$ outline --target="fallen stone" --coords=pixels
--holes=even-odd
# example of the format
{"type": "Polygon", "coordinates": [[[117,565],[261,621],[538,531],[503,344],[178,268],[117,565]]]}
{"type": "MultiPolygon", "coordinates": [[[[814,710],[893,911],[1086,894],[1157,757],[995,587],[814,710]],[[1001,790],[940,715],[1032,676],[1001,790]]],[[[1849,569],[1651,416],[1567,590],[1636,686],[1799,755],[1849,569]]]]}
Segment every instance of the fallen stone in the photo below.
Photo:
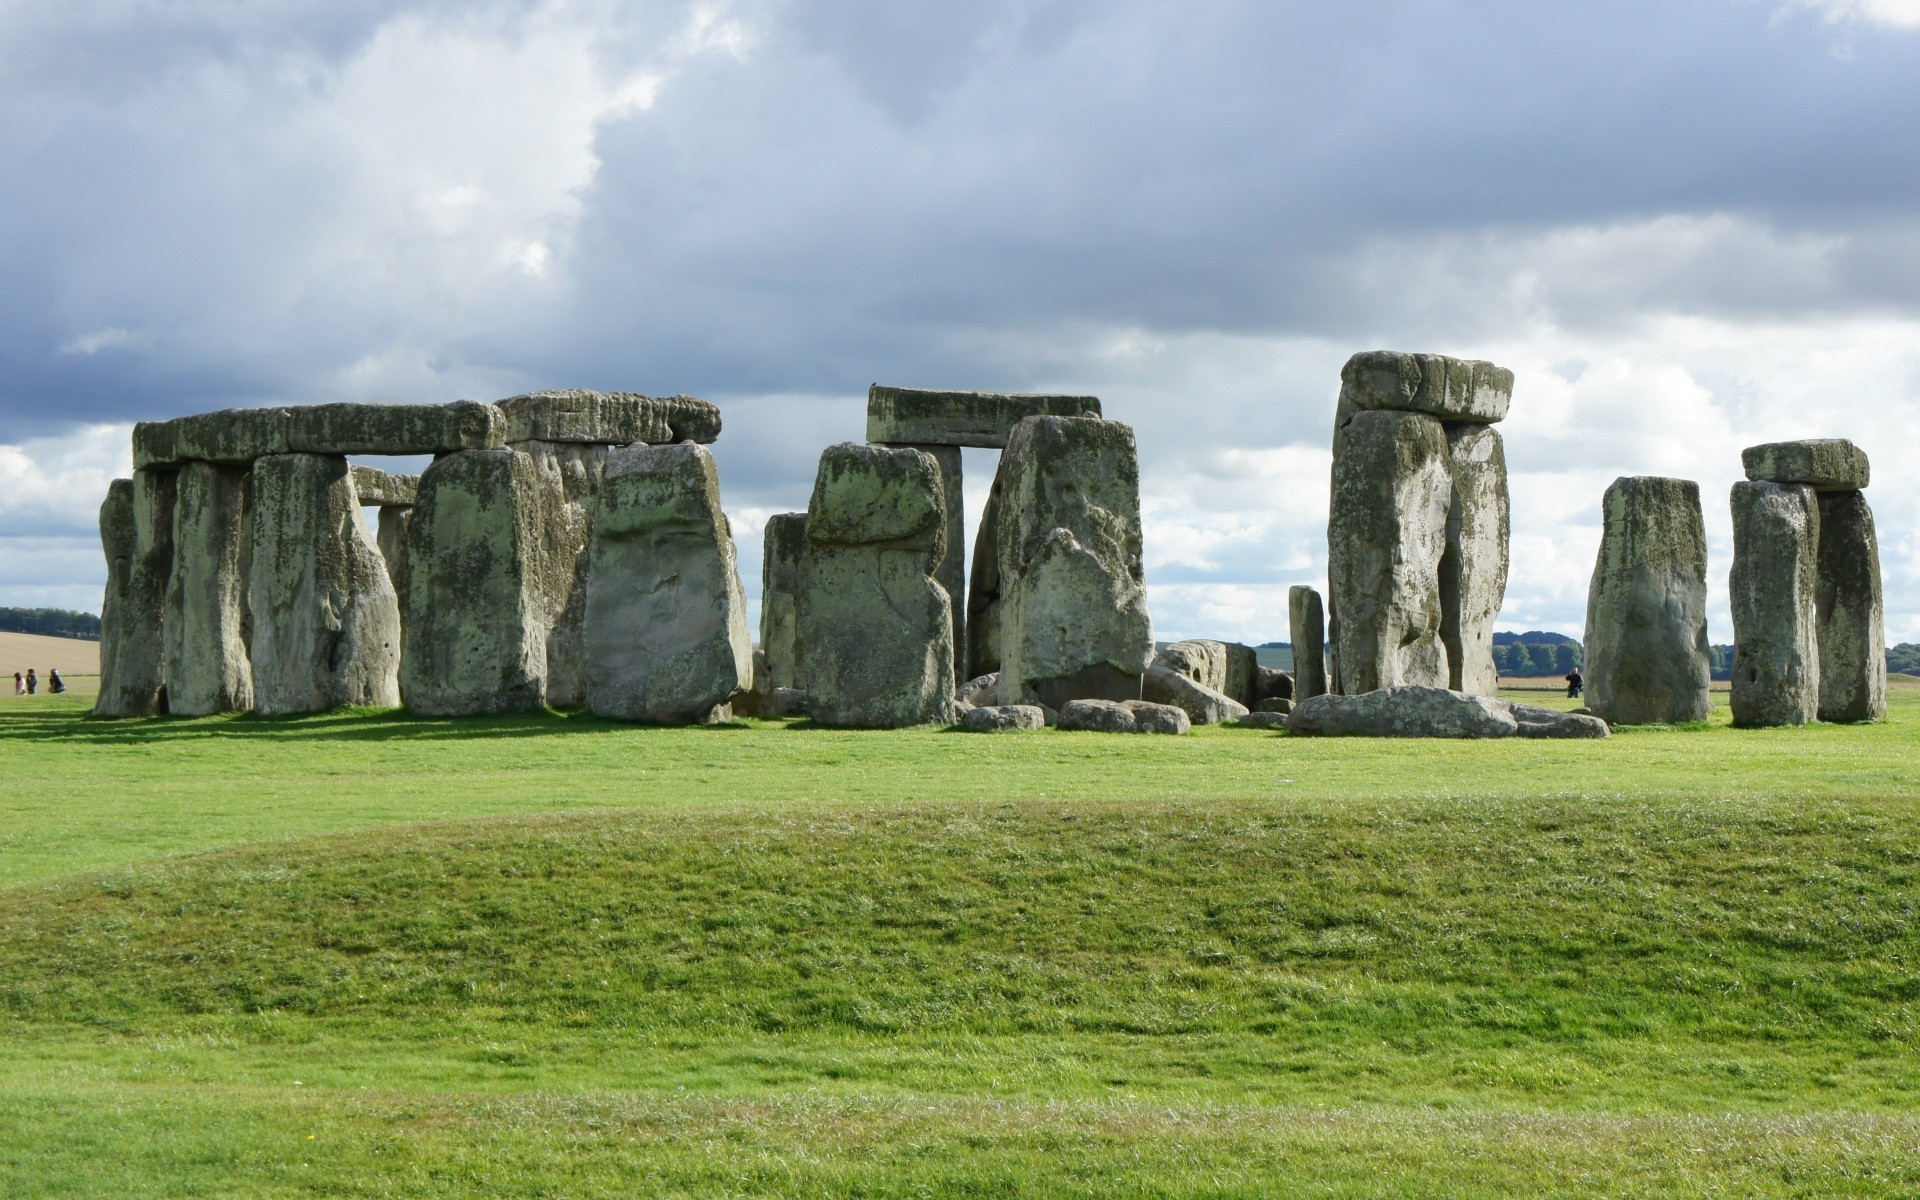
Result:
{"type": "Polygon", "coordinates": [[[1254,708],[1254,712],[1286,714],[1291,713],[1296,706],[1295,701],[1289,698],[1281,697],[1270,697],[1257,702],[1254,708]]]}
{"type": "Polygon", "coordinates": [[[1168,667],[1156,665],[1148,668],[1143,677],[1142,686],[1143,699],[1150,702],[1172,706],[1181,710],[1196,724],[1218,724],[1233,721],[1247,714],[1248,708],[1222,693],[1199,683],[1168,667]]]}
{"type": "Polygon", "coordinates": [[[999,679],[997,672],[971,679],[956,690],[956,704],[962,708],[985,707],[994,706],[997,702],[999,679]]]}
{"type": "Polygon", "coordinates": [[[1510,703],[1507,707],[1517,724],[1516,736],[1527,738],[1568,739],[1593,739],[1610,737],[1610,728],[1604,720],[1590,714],[1568,712],[1542,707],[1510,703]]]}
{"type": "Polygon", "coordinates": [[[165,670],[169,712],[178,716],[250,711],[254,701],[248,644],[251,634],[248,603],[250,543],[251,479],[248,469],[193,461],[180,470],[177,481],[172,572],[168,586],[165,670]]]}
{"type": "Polygon", "coordinates": [[[1023,419],[1036,416],[1099,417],[1102,409],[1097,397],[930,390],[873,385],[869,392],[867,437],[870,442],[920,445],[931,444],[993,448],[1005,448],[1015,426],[1023,419]]]}
{"type": "Polygon", "coordinates": [[[254,463],[250,561],[248,569],[254,709],[264,716],[316,712],[344,705],[397,706],[400,702],[398,671],[402,639],[398,601],[383,559],[366,528],[344,457],[296,453],[264,457],[254,463]]]}
{"type": "Polygon", "coordinates": [[[1181,674],[1201,686],[1224,694],[1228,677],[1227,648],[1224,643],[1202,639],[1192,639],[1169,644],[1155,654],[1152,664],[1181,674]]]}
{"type": "Polygon", "coordinates": [[[1747,480],[1812,486],[1816,491],[1857,491],[1870,484],[1870,464],[1865,452],[1847,439],[1808,439],[1766,444],[1747,448],[1741,453],[1747,480]]]}
{"type": "Polygon", "coordinates": [[[786,513],[769,517],[763,531],[763,574],[762,578],[760,644],[766,656],[771,687],[792,688],[798,686],[796,639],[798,628],[798,606],[804,590],[803,573],[808,550],[805,513],[786,513]]]}
{"type": "Polygon", "coordinates": [[[1806,485],[1747,481],[1732,485],[1734,558],[1729,581],[1735,648],[1730,699],[1734,725],[1744,727],[1798,725],[1817,720],[1821,685],[1816,600],[1820,510],[1816,493],[1806,485]]]}
{"type": "Polygon", "coordinates": [[[287,441],[290,452],[326,455],[422,455],[495,448],[502,444],[506,424],[495,406],[470,400],[439,404],[397,404],[333,403],[287,409],[287,441]]]}
{"type": "Polygon", "coordinates": [[[1487,362],[1455,359],[1439,355],[1373,351],[1354,354],[1342,370],[1341,406],[1358,411],[1385,410],[1422,413],[1450,422],[1493,423],[1507,416],[1513,384],[1512,372],[1487,362]]]}
{"type": "Polygon", "coordinates": [[[603,393],[582,389],[556,389],[503,399],[496,405],[506,416],[505,440],[509,443],[536,441],[608,445],[665,444],[684,441],[711,444],[721,432],[721,414],[715,405],[686,396],[652,397],[630,393],[603,393]]]}
{"type": "MultiPolygon", "coordinates": [[[[1282,670],[1262,666],[1256,668],[1255,691],[1256,700],[1281,699],[1292,700],[1301,695],[1293,676],[1282,670]]],[[[1321,680],[1324,684],[1324,673],[1321,680]]]]}
{"type": "Polygon", "coordinates": [[[1046,727],[1045,714],[1039,706],[1019,705],[993,705],[970,708],[961,717],[962,726],[971,731],[982,732],[1031,731],[1040,730],[1046,727]]]}
{"type": "Polygon", "coordinates": [[[1191,729],[1191,720],[1188,714],[1179,707],[1141,700],[1121,702],[1134,718],[1136,732],[1144,734],[1157,734],[1180,735],[1189,733],[1191,729]]]}
{"type": "Polygon", "coordinates": [[[1447,654],[1450,690],[1493,696],[1498,692],[1498,673],[1492,654],[1494,625],[1503,605],[1509,565],[1510,516],[1507,471],[1501,434],[1489,425],[1460,424],[1447,427],[1448,461],[1452,490],[1446,525],[1446,546],[1440,567],[1441,640],[1447,654]]]}
{"type": "Polygon", "coordinates": [[[1326,639],[1326,625],[1322,599],[1317,590],[1309,586],[1295,585],[1289,591],[1290,633],[1294,667],[1293,681],[1294,695],[1302,699],[1326,693],[1329,687],[1325,647],[1326,639]]]}
{"type": "Polygon", "coordinates": [[[1452,493],[1447,438],[1439,420],[1413,412],[1359,411],[1338,432],[1335,443],[1329,527],[1329,585],[1335,624],[1336,691],[1355,695],[1403,685],[1445,689],[1450,674],[1443,642],[1439,576],[1452,493]]]}
{"type": "Polygon", "coordinates": [[[1862,492],[1828,492],[1819,496],[1819,538],[1816,613],[1820,659],[1819,720],[1838,723],[1876,722],[1886,717],[1887,672],[1882,581],[1873,514],[1862,492]]]}
{"type": "Polygon", "coordinates": [[[1584,675],[1589,708],[1612,725],[1692,723],[1706,721],[1712,709],[1706,614],[1707,548],[1698,485],[1691,481],[1653,477],[1621,477],[1608,488],[1603,501],[1603,532],[1590,587],[1584,639],[1584,675]]]}
{"type": "Polygon", "coordinates": [[[730,718],[729,701],[752,686],[752,644],[729,524],[721,508],[719,479],[710,450],[692,442],[663,446],[638,445],[614,451],[607,460],[593,531],[585,624],[588,705],[600,716],[659,724],[703,723],[730,718]]]}
{"type": "Polygon", "coordinates": [[[222,410],[164,421],[136,423],[132,439],[135,468],[176,468],[192,460],[244,466],[265,455],[288,453],[288,408],[263,408],[222,410]]]}
{"type": "Polygon", "coordinates": [[[547,617],[551,608],[542,559],[550,522],[543,508],[549,497],[532,458],[513,449],[464,451],[439,458],[423,473],[408,536],[402,683],[409,709],[427,716],[460,716],[535,710],[546,704],[547,617]]]}
{"type": "Polygon", "coordinates": [[[356,494],[363,506],[383,508],[394,507],[411,507],[415,502],[419,479],[418,475],[394,474],[372,467],[355,464],[351,468],[356,494]]]}
{"type": "Polygon", "coordinates": [[[1511,737],[1518,731],[1518,722],[1507,705],[1496,699],[1424,686],[1403,686],[1354,695],[1324,695],[1302,701],[1289,717],[1288,728],[1295,734],[1310,736],[1353,736],[1454,739],[1511,737]]]}
{"type": "Polygon", "coordinates": [[[1240,727],[1268,729],[1287,729],[1289,718],[1284,711],[1256,710],[1238,719],[1234,724],[1240,727]]]}
{"type": "Polygon", "coordinates": [[[763,716],[768,719],[780,719],[807,715],[810,709],[810,702],[805,692],[791,688],[776,687],[771,689],[763,708],[763,716]]]}
{"type": "Polygon", "coordinates": [[[843,443],[823,452],[807,515],[808,557],[798,619],[798,673],[807,685],[814,722],[827,726],[881,728],[952,722],[955,710],[951,603],[933,576],[944,554],[946,523],[943,487],[935,460],[920,451],[843,443]]]}
{"type": "Polygon", "coordinates": [[[121,659],[131,650],[127,625],[133,600],[129,590],[138,546],[135,510],[135,482],[130,479],[113,479],[99,511],[98,523],[107,570],[101,613],[101,677],[94,713],[103,716],[133,715],[118,710],[125,701],[121,659]]]}
{"type": "Polygon", "coordinates": [[[1138,733],[1135,715],[1124,703],[1104,700],[1070,700],[1059,708],[1058,726],[1061,730],[1116,733],[1138,733]]]}

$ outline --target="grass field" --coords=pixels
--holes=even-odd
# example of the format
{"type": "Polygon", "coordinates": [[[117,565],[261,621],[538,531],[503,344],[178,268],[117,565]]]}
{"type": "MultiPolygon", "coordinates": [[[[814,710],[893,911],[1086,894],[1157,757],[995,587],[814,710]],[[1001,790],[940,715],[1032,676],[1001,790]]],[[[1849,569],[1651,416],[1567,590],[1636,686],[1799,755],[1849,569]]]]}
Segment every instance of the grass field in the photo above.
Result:
{"type": "Polygon", "coordinates": [[[1606,742],[1390,743],[1207,728],[1188,738],[832,732],[770,722],[688,731],[621,728],[576,713],[457,723],[362,712],[293,719],[91,721],[82,695],[0,703],[0,1165],[0,1196],[932,1195],[1001,1196],[1920,1195],[1920,689],[1900,687],[1887,725],[1750,732],[1725,726],[1623,732],[1606,742]]]}

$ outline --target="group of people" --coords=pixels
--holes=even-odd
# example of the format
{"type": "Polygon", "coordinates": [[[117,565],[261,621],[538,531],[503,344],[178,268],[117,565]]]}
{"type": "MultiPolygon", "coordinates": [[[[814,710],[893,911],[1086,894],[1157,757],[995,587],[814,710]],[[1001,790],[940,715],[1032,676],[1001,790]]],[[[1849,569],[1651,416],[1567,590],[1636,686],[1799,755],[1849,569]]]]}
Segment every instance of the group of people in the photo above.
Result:
{"type": "MultiPolygon", "coordinates": [[[[24,673],[14,672],[15,695],[34,695],[38,692],[39,680],[35,669],[30,668],[24,673]]],[[[47,677],[48,691],[53,694],[63,693],[68,689],[57,668],[50,669],[47,677]]]]}

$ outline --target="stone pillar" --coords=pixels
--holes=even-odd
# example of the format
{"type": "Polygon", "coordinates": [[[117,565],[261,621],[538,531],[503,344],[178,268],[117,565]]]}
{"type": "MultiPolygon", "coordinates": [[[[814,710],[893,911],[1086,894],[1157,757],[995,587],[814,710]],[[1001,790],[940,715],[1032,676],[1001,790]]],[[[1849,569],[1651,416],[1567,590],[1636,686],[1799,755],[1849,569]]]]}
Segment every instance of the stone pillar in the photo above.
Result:
{"type": "Polygon", "coordinates": [[[1441,639],[1448,657],[1448,688],[1465,693],[1496,696],[1499,675],[1492,656],[1494,626],[1503,603],[1509,565],[1510,509],[1506,462],[1501,434],[1489,424],[1448,424],[1446,430],[1452,491],[1446,526],[1446,546],[1440,566],[1441,639]]]}
{"type": "Polygon", "coordinates": [[[120,660],[130,644],[124,627],[131,602],[129,590],[137,547],[135,483],[132,479],[113,479],[99,512],[99,527],[107,569],[107,580],[102,601],[101,678],[94,712],[98,715],[127,715],[114,711],[123,695],[120,660]]]}
{"type": "Polygon", "coordinates": [[[547,703],[555,707],[570,707],[587,703],[587,667],[584,628],[589,564],[588,542],[600,485],[609,451],[606,445],[531,440],[511,445],[531,457],[548,496],[543,510],[549,519],[544,573],[548,582],[547,703]]]}
{"type": "MultiPolygon", "coordinates": [[[[408,588],[407,539],[414,509],[410,506],[385,506],[378,509],[376,540],[397,597],[404,601],[408,588]]],[[[404,630],[404,603],[401,612],[403,632],[404,630]]]]}
{"type": "Polygon", "coordinates": [[[248,599],[248,565],[251,552],[251,475],[247,469],[191,461],[178,474],[174,529],[175,552],[168,592],[167,668],[169,712],[179,716],[248,711],[255,704],[248,644],[251,636],[248,599]]]}
{"type": "Polygon", "coordinates": [[[112,556],[131,546],[124,589],[115,608],[116,633],[111,666],[106,665],[103,645],[103,681],[95,712],[109,716],[148,716],[168,713],[165,666],[166,598],[172,571],[177,474],[173,470],[135,469],[129,492],[130,504],[123,505],[112,490],[102,513],[103,540],[112,556]],[[130,510],[131,529],[124,523],[130,510]],[[114,525],[110,538],[106,526],[114,525]]]}
{"type": "Polygon", "coordinates": [[[945,551],[934,577],[948,593],[952,609],[956,672],[961,683],[966,682],[968,644],[966,630],[967,613],[964,526],[965,519],[962,451],[959,445],[927,444],[875,443],[892,448],[909,448],[919,450],[934,458],[940,473],[946,510],[945,551]]]}
{"type": "Polygon", "coordinates": [[[1000,668],[1000,625],[1001,589],[996,532],[1000,517],[1000,477],[997,471],[986,501],[973,552],[971,580],[966,596],[968,645],[964,673],[970,680],[997,673],[1000,668]]]}
{"type": "Polygon", "coordinates": [[[731,718],[730,700],[752,685],[753,651],[730,527],[721,507],[717,472],[710,452],[696,444],[637,446],[615,452],[606,462],[594,526],[584,612],[588,704],[604,717],[664,724],[706,723],[731,718]]]}
{"type": "Polygon", "coordinates": [[[1586,695],[1589,709],[1612,725],[1702,722],[1711,714],[1710,663],[1706,616],[1707,548],[1698,485],[1691,481],[1652,477],[1620,477],[1608,488],[1603,501],[1603,533],[1591,581],[1584,638],[1586,695]]]}
{"type": "Polygon", "coordinates": [[[1137,453],[1131,426],[1093,417],[1036,416],[1020,420],[1009,437],[1000,466],[996,540],[1001,598],[999,699],[1002,704],[1041,704],[1058,709],[1072,699],[1140,699],[1141,679],[1154,653],[1143,582],[1137,453]]]}
{"type": "Polygon", "coordinates": [[[1337,613],[1338,692],[1350,695],[1404,685],[1446,688],[1450,682],[1446,650],[1440,636],[1442,621],[1439,576],[1452,495],[1447,435],[1437,418],[1414,412],[1372,410],[1356,412],[1336,435],[1329,526],[1329,581],[1331,602],[1337,613]]]}
{"type": "Polygon", "coordinates": [[[255,710],[264,715],[316,712],[343,705],[396,706],[400,700],[398,683],[401,637],[399,606],[386,566],[366,527],[347,462],[339,455],[292,453],[261,458],[254,464],[249,603],[252,620],[251,662],[255,710]]]}
{"type": "Polygon", "coordinates": [[[781,513],[769,518],[763,532],[763,584],[761,596],[761,650],[765,658],[769,688],[805,690],[797,669],[797,644],[799,603],[804,590],[803,575],[808,550],[806,513],[781,513]]]}
{"type": "Polygon", "coordinates": [[[951,722],[955,714],[951,599],[933,576],[943,558],[946,527],[944,489],[936,462],[921,451],[842,443],[823,452],[807,515],[808,554],[798,620],[799,669],[816,723],[829,726],[880,728],[951,722]]]}
{"type": "Polygon", "coordinates": [[[546,703],[546,650],[551,599],[543,573],[543,554],[550,527],[544,508],[549,495],[532,458],[510,448],[459,452],[438,459],[423,473],[407,542],[408,577],[402,683],[409,708],[424,715],[457,716],[535,710],[546,703]]]}
{"type": "Polygon", "coordinates": [[[1861,490],[1824,492],[1819,495],[1819,538],[1816,614],[1820,655],[1819,720],[1840,723],[1877,721],[1886,718],[1886,650],[1882,582],[1873,514],[1861,490]]]}
{"type": "Polygon", "coordinates": [[[1745,480],[1732,486],[1734,558],[1730,582],[1735,648],[1731,699],[1734,723],[1740,726],[1798,725],[1817,720],[1820,691],[1820,671],[1816,608],[1820,508],[1812,487],[1745,480]]]}
{"type": "Polygon", "coordinates": [[[1290,636],[1293,649],[1294,702],[1298,702],[1327,692],[1327,671],[1325,651],[1325,626],[1321,595],[1311,586],[1295,585],[1289,591],[1290,636]]]}

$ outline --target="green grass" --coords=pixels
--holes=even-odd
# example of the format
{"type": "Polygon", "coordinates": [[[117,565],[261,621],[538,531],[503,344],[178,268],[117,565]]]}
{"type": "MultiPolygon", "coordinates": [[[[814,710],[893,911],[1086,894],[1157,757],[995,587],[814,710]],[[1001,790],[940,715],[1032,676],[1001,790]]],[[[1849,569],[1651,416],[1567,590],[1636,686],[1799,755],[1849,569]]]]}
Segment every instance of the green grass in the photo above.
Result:
{"type": "Polygon", "coordinates": [[[1724,726],[1624,732],[1605,743],[1390,743],[1211,729],[1190,738],[832,732],[777,725],[644,731],[562,714],[457,724],[357,713],[291,720],[91,721],[71,697],[0,705],[0,747],[11,783],[0,819],[0,1196],[55,1195],[1920,1195],[1920,772],[1920,691],[1901,690],[1885,726],[1746,732],[1724,726]]]}

